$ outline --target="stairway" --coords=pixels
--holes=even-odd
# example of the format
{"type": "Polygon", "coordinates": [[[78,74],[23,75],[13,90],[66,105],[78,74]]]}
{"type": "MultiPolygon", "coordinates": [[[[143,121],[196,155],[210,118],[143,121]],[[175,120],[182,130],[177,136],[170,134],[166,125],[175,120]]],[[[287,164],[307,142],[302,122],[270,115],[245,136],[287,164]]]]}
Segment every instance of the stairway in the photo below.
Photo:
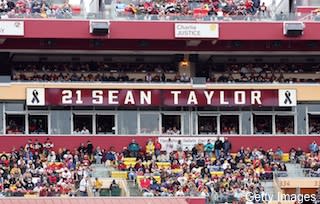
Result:
{"type": "MultiPolygon", "coordinates": [[[[302,169],[299,164],[287,163],[286,162],[287,172],[287,177],[294,178],[305,177],[302,169]]],[[[275,198],[276,200],[278,195],[276,191],[275,193],[274,185],[273,181],[263,181],[262,184],[263,188],[264,186],[265,191],[268,195],[273,196],[274,200],[275,198]]]]}
{"type": "Polygon", "coordinates": [[[271,199],[272,197],[274,201],[277,197],[278,196],[276,191],[275,190],[273,185],[273,181],[264,181],[263,180],[262,185],[264,188],[266,194],[270,196],[271,199]]]}
{"type": "Polygon", "coordinates": [[[105,165],[103,164],[95,164],[91,166],[92,170],[92,177],[105,178],[106,178],[110,177],[110,173],[113,169],[105,167],[105,165]]]}
{"type": "Polygon", "coordinates": [[[127,181],[128,187],[130,194],[130,196],[142,196],[142,194],[140,190],[134,181],[127,181]]]}
{"type": "Polygon", "coordinates": [[[287,169],[288,177],[294,178],[301,177],[305,177],[304,172],[303,174],[303,169],[301,168],[299,164],[287,163],[286,165],[287,169]]]}

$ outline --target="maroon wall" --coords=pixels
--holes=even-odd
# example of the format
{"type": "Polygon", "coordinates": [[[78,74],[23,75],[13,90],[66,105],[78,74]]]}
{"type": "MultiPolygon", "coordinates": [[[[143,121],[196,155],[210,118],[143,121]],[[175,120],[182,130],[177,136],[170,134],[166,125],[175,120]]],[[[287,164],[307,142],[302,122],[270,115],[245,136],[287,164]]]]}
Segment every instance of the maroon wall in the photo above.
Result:
{"type": "MultiPolygon", "coordinates": [[[[300,147],[307,152],[309,143],[315,140],[320,145],[320,136],[227,136],[233,145],[232,150],[234,152],[238,150],[241,146],[254,148],[253,147],[273,148],[274,149],[280,146],[285,152],[289,151],[291,147],[300,147]]],[[[78,147],[82,142],[85,143],[89,140],[93,143],[95,147],[98,146],[108,149],[110,146],[114,146],[118,151],[129,144],[133,138],[139,143],[144,146],[148,139],[149,138],[155,139],[158,137],[154,136],[149,137],[147,136],[50,136],[51,141],[53,141],[55,145],[55,148],[66,147],[72,150],[73,149],[78,147]]],[[[48,136],[2,136],[0,140],[0,152],[6,152],[10,151],[14,147],[18,148],[26,143],[28,139],[37,139],[41,142],[45,141],[48,136]]]]}
{"type": "Polygon", "coordinates": [[[187,202],[190,204],[205,204],[206,202],[205,198],[187,198],[187,202]]]}
{"type": "MultiPolygon", "coordinates": [[[[89,33],[89,20],[63,20],[33,19],[31,20],[25,20],[25,33],[24,38],[39,39],[47,38],[54,39],[122,39],[167,40],[171,40],[175,39],[174,34],[174,26],[175,22],[145,21],[110,21],[110,32],[109,36],[94,36],[89,33]]],[[[296,38],[289,38],[283,35],[283,22],[261,22],[257,21],[253,22],[246,22],[232,21],[230,22],[218,22],[219,26],[219,40],[320,40],[320,35],[316,32],[320,30],[320,24],[315,22],[305,22],[305,28],[303,36],[296,38]]],[[[209,23],[207,22],[196,22],[199,23],[209,23]]]]}

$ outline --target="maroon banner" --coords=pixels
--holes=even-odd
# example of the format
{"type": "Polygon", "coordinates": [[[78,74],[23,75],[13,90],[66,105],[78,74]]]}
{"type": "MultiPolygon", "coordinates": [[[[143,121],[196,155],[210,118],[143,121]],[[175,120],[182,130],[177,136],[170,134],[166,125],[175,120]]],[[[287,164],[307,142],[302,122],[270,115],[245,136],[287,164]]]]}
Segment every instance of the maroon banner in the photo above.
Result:
{"type": "Polygon", "coordinates": [[[61,89],[50,88],[45,90],[45,105],[66,106],[72,105],[73,106],[152,106],[278,106],[278,90],[231,90],[227,89],[223,90],[204,90],[200,89],[192,90],[144,90],[136,89],[132,90],[128,89],[61,89]]]}

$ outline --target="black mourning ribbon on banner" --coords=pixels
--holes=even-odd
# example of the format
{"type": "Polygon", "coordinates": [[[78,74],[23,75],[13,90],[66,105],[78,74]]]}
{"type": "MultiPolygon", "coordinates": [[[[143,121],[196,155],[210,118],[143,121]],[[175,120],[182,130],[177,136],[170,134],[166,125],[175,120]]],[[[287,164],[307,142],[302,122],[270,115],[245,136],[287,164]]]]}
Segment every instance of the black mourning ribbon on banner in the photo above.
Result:
{"type": "Polygon", "coordinates": [[[38,97],[39,93],[38,94],[37,90],[35,90],[32,92],[33,98],[31,102],[34,104],[36,101],[37,105],[40,101],[38,97]]]}
{"type": "Polygon", "coordinates": [[[288,104],[286,103],[292,104],[292,102],[291,97],[290,99],[291,93],[288,91],[285,92],[285,97],[286,97],[284,101],[284,104],[288,104]]]}

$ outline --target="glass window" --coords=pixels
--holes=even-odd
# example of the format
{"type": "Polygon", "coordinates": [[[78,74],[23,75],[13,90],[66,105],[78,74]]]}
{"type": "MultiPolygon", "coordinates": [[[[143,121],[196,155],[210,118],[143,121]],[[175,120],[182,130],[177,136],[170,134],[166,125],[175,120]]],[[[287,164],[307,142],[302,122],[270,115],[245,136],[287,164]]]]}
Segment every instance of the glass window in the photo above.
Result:
{"type": "Polygon", "coordinates": [[[117,122],[118,128],[118,133],[124,135],[128,134],[133,135],[138,133],[137,128],[137,111],[131,111],[125,110],[127,111],[118,111],[118,124],[117,122]]]}
{"type": "Polygon", "coordinates": [[[97,134],[115,134],[116,127],[115,126],[115,115],[96,115],[96,130],[97,134]]]}
{"type": "Polygon", "coordinates": [[[92,115],[80,115],[74,114],[73,116],[74,132],[72,133],[77,134],[92,134],[92,115]]]}
{"type": "Polygon", "coordinates": [[[141,113],[140,116],[140,133],[143,134],[159,134],[159,114],[155,113],[154,114],[150,113],[141,113]]]}
{"type": "Polygon", "coordinates": [[[254,113],[253,117],[254,133],[255,134],[272,134],[272,115],[255,115],[254,113]]]}
{"type": "Polygon", "coordinates": [[[239,134],[239,116],[237,115],[221,115],[220,118],[220,130],[221,134],[239,134]]]}
{"type": "Polygon", "coordinates": [[[28,116],[29,134],[48,134],[48,116],[46,115],[30,115],[28,116]]]}
{"type": "Polygon", "coordinates": [[[24,134],[25,132],[25,115],[7,114],[6,115],[6,134],[24,134]]]}
{"type": "Polygon", "coordinates": [[[309,134],[320,134],[320,115],[308,114],[309,122],[309,134]]]}
{"type": "Polygon", "coordinates": [[[171,134],[176,135],[181,134],[181,115],[170,115],[162,114],[162,133],[165,134],[171,134]]]}
{"type": "Polygon", "coordinates": [[[203,116],[199,115],[198,118],[198,134],[217,134],[217,116],[203,116]]]}
{"type": "Polygon", "coordinates": [[[294,134],[294,116],[281,116],[277,115],[275,116],[276,134],[294,134]]]}
{"type": "Polygon", "coordinates": [[[51,125],[51,130],[50,134],[71,134],[71,112],[68,110],[51,110],[50,114],[51,120],[50,119],[51,125]]]}
{"type": "Polygon", "coordinates": [[[25,104],[23,103],[5,103],[5,110],[8,111],[24,111],[25,109],[25,104]]]}

